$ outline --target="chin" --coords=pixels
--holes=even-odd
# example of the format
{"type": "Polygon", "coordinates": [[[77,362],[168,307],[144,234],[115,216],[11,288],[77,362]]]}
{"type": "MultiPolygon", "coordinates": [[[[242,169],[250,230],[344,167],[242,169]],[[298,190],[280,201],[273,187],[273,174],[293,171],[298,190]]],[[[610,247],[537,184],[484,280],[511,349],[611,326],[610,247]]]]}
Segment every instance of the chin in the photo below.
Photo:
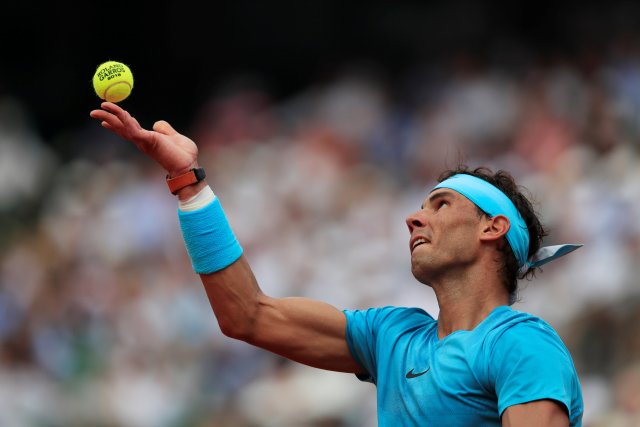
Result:
{"type": "Polygon", "coordinates": [[[426,274],[426,272],[421,269],[417,267],[412,267],[412,273],[415,279],[419,282],[430,287],[431,287],[431,281],[428,274],[426,274]]]}

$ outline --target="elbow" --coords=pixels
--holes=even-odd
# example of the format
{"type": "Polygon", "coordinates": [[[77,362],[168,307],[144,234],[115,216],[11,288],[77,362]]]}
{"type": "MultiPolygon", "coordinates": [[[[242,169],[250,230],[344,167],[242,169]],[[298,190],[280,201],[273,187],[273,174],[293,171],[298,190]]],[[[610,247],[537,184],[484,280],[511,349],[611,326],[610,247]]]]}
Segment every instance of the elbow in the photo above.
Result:
{"type": "Polygon", "coordinates": [[[221,331],[225,336],[250,343],[255,331],[256,326],[257,310],[247,310],[235,315],[227,316],[222,316],[218,318],[218,323],[221,331]]]}
{"type": "Polygon", "coordinates": [[[236,309],[216,313],[219,326],[223,334],[228,337],[246,342],[253,345],[258,345],[257,341],[261,331],[269,330],[269,325],[273,324],[274,300],[260,293],[255,299],[250,302],[245,301],[241,306],[237,306],[236,309]]]}
{"type": "Polygon", "coordinates": [[[233,319],[219,319],[218,321],[221,332],[227,337],[243,341],[248,341],[250,336],[249,328],[242,322],[237,322],[233,319]]]}

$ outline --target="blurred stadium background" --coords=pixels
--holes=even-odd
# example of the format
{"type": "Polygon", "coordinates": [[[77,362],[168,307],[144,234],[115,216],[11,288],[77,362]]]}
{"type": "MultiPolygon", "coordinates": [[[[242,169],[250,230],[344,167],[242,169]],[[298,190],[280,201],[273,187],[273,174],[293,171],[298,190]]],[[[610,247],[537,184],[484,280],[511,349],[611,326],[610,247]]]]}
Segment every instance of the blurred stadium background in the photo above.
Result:
{"type": "Polygon", "coordinates": [[[175,199],[166,191],[162,171],[134,149],[99,127],[87,114],[100,103],[90,85],[96,65],[110,58],[129,63],[136,78],[133,95],[123,103],[146,127],[163,118],[199,143],[202,161],[265,291],[275,296],[305,295],[348,309],[385,305],[418,305],[437,314],[433,292],[416,284],[410,275],[404,216],[415,210],[441,170],[461,162],[507,169],[530,191],[551,234],[547,242],[584,242],[585,248],[547,268],[533,282],[525,282],[517,308],[543,317],[556,328],[573,354],[585,396],[585,426],[640,426],[640,61],[640,3],[634,2],[357,2],[255,2],[240,0],[206,5],[180,1],[142,2],[123,5],[20,2],[3,5],[0,53],[0,426],[161,426],[375,426],[375,388],[346,375],[304,368],[220,335],[198,278],[191,272],[178,229],[175,199]]]}

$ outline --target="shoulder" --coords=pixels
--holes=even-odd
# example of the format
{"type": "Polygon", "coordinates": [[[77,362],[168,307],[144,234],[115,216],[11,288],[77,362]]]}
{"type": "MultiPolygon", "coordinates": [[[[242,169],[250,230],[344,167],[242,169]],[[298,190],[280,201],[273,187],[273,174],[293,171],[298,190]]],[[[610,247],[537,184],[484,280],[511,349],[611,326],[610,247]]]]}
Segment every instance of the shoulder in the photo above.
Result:
{"type": "Polygon", "coordinates": [[[484,338],[484,355],[494,369],[501,370],[505,367],[505,361],[510,365],[526,364],[532,367],[541,364],[553,364],[573,370],[573,363],[569,351],[556,331],[544,320],[531,314],[504,307],[497,316],[492,316],[491,321],[486,327],[484,338]]]}
{"type": "Polygon", "coordinates": [[[554,329],[547,322],[540,318],[531,314],[511,309],[505,311],[495,324],[491,332],[493,339],[493,344],[499,346],[522,346],[523,349],[532,348],[534,344],[544,344],[553,345],[564,352],[567,351],[560,337],[554,329]]]}
{"type": "Polygon", "coordinates": [[[395,320],[399,321],[404,320],[418,320],[427,322],[436,320],[432,316],[422,309],[414,307],[407,307],[385,306],[383,307],[378,307],[361,310],[343,310],[349,321],[352,318],[365,318],[372,321],[384,321],[395,320]]]}
{"type": "Polygon", "coordinates": [[[497,323],[487,335],[487,347],[489,364],[493,375],[497,375],[501,372],[508,372],[514,369],[534,370],[538,372],[544,371],[552,374],[575,375],[575,368],[569,351],[556,331],[545,321],[531,314],[511,310],[503,316],[502,321],[497,323]]]}
{"type": "Polygon", "coordinates": [[[348,329],[359,327],[360,328],[364,327],[373,331],[384,329],[399,329],[404,330],[422,327],[436,322],[434,318],[425,311],[419,308],[411,307],[406,307],[384,306],[386,307],[372,308],[364,310],[344,310],[347,321],[348,329]]]}
{"type": "Polygon", "coordinates": [[[488,377],[493,383],[498,400],[500,413],[510,406],[537,400],[550,399],[563,403],[572,419],[577,418],[582,411],[582,400],[579,380],[570,353],[555,330],[545,321],[533,315],[512,310],[491,330],[488,360],[488,377]]]}

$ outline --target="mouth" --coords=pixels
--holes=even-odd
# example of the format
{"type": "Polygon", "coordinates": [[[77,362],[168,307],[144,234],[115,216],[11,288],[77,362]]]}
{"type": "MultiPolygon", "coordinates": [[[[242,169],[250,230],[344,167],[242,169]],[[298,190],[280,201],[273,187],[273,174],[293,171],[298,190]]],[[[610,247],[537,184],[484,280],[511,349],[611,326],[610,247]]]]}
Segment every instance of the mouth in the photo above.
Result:
{"type": "Polygon", "coordinates": [[[417,236],[410,240],[410,251],[412,252],[419,246],[423,244],[429,243],[428,239],[422,236],[417,236]]]}

